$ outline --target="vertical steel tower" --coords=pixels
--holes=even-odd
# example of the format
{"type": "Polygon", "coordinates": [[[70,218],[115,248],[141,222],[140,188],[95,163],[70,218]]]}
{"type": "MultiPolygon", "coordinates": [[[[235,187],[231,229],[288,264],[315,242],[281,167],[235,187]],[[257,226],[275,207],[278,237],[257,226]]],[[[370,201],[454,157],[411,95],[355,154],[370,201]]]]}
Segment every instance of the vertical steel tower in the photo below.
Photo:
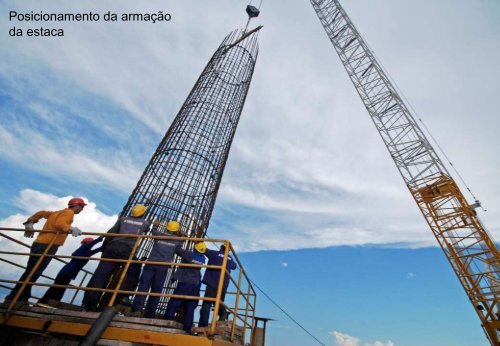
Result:
{"type": "Polygon", "coordinates": [[[484,329],[492,345],[498,345],[500,341],[499,334],[500,323],[499,319],[500,287],[499,273],[500,255],[494,242],[478,218],[474,209],[467,201],[389,79],[340,4],[338,0],[310,0],[330,40],[333,45],[406,184],[467,294],[482,323],[484,329]]]}
{"type": "MultiPolygon", "coordinates": [[[[148,206],[146,217],[157,229],[162,230],[168,221],[177,220],[181,225],[182,229],[192,236],[205,236],[214,205],[226,162],[248,91],[258,53],[257,34],[245,34],[238,29],[227,36],[209,61],[152,157],[122,211],[120,215],[125,216],[137,202],[148,206]]],[[[147,251],[147,245],[143,244],[142,251],[147,251]]]]}

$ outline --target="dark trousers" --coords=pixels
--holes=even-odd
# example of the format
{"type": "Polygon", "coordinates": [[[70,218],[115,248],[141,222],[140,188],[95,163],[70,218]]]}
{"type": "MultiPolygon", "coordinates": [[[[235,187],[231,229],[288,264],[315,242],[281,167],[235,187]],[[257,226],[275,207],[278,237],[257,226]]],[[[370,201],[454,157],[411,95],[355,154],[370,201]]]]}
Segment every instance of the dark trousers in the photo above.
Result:
{"type": "MultiPolygon", "coordinates": [[[[48,300],[53,300],[60,301],[63,297],[66,290],[66,288],[52,287],[50,287],[39,301],[41,303],[47,303],[50,301],[48,300]]],[[[61,285],[68,286],[72,279],[71,276],[69,276],[63,273],[59,273],[55,279],[55,280],[53,284],[56,285],[61,285]]]]}
{"type": "MultiPolygon", "coordinates": [[[[38,278],[42,275],[44,271],[52,259],[52,257],[45,257],[42,261],[35,272],[33,274],[30,279],[30,282],[36,282],[38,278]]],[[[30,256],[28,260],[27,267],[22,275],[18,281],[23,281],[26,279],[41,257],[37,256],[30,256]]],[[[40,243],[34,242],[31,247],[30,254],[35,255],[39,254],[43,254],[49,244],[44,243],[40,243]]],[[[19,297],[19,301],[27,301],[31,296],[31,287],[33,286],[28,284],[23,291],[19,297]]],[[[6,298],[6,300],[12,300],[21,288],[22,284],[16,284],[16,285],[9,295],[6,298]]],[[[59,245],[52,245],[50,249],[48,250],[47,255],[53,255],[57,252],[59,245]]]]}
{"type": "MultiPolygon", "coordinates": [[[[165,283],[169,267],[168,266],[150,265],[146,265],[143,270],[139,283],[138,292],[142,292],[161,293],[165,283]]],[[[151,318],[155,316],[156,309],[160,300],[160,296],[149,296],[144,313],[144,317],[151,318]]],[[[146,295],[136,295],[132,307],[132,311],[140,311],[144,306],[146,295]]]]}
{"type": "MultiPolygon", "coordinates": [[[[186,300],[188,299],[171,298],[168,304],[167,309],[165,313],[165,318],[170,320],[174,319],[175,313],[180,306],[184,301],[184,312],[183,329],[190,334],[193,323],[194,317],[194,312],[198,304],[198,299],[186,300]]],[[[201,283],[195,284],[190,284],[179,282],[173,293],[173,294],[178,295],[199,296],[201,283]]]]}
{"type": "MultiPolygon", "coordinates": [[[[87,286],[90,288],[105,288],[114,270],[121,266],[125,265],[124,263],[116,262],[110,262],[100,261],[100,262],[87,286]]],[[[119,259],[129,259],[131,248],[129,247],[118,244],[117,245],[110,243],[107,247],[102,255],[102,258],[119,259]]],[[[123,290],[135,290],[140,274],[140,264],[130,264],[125,278],[121,288],[123,290]]],[[[86,291],[84,295],[82,303],[88,307],[97,307],[102,292],[96,291],[86,291]]]]}
{"type": "MultiPolygon", "coordinates": [[[[200,313],[200,318],[198,326],[200,327],[204,327],[208,326],[208,322],[211,308],[215,302],[209,301],[203,301],[200,313]]],[[[217,293],[217,287],[213,287],[207,285],[204,297],[216,298],[217,293]]],[[[221,302],[223,302],[225,298],[227,287],[223,287],[221,298],[221,302]]],[[[221,304],[219,308],[218,315],[221,316],[225,311],[221,304]]]]}

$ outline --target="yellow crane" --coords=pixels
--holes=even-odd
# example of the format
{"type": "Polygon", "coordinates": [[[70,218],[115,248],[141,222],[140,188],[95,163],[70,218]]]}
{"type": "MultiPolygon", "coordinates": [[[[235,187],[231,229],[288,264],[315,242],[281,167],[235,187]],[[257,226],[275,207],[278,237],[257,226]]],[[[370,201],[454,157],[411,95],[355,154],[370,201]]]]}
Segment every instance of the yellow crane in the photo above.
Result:
{"type": "Polygon", "coordinates": [[[470,205],[419,126],[388,77],[340,4],[338,0],[310,0],[312,5],[337,53],[408,188],[411,193],[458,278],[481,321],[483,329],[492,345],[500,345],[499,270],[500,257],[495,243],[477,216],[475,208],[479,206],[478,201],[470,205]]]}

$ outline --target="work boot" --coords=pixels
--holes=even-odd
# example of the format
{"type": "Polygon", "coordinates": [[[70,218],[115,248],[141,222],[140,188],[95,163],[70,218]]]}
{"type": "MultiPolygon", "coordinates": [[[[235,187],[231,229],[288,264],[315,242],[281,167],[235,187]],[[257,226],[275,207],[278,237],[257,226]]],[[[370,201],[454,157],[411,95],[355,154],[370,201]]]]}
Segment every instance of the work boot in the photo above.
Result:
{"type": "MultiPolygon", "coordinates": [[[[21,308],[26,306],[29,305],[28,301],[23,299],[19,298],[13,308],[21,308]]],[[[9,297],[6,297],[2,303],[0,304],[0,308],[5,308],[7,309],[10,305],[12,301],[13,300],[9,297]]]]}
{"type": "Polygon", "coordinates": [[[228,315],[227,311],[223,311],[219,316],[219,321],[227,321],[228,317],[228,315]]]}
{"type": "Polygon", "coordinates": [[[131,311],[131,312],[127,314],[127,316],[132,317],[138,317],[138,318],[142,317],[142,311],[138,310],[134,311],[131,311]]]}
{"type": "Polygon", "coordinates": [[[8,308],[8,307],[10,304],[12,300],[5,298],[3,302],[1,303],[0,304],[0,308],[8,308]]]}
{"type": "Polygon", "coordinates": [[[131,306],[131,304],[130,300],[128,296],[119,296],[116,300],[116,304],[118,304],[126,306],[131,306]]]}

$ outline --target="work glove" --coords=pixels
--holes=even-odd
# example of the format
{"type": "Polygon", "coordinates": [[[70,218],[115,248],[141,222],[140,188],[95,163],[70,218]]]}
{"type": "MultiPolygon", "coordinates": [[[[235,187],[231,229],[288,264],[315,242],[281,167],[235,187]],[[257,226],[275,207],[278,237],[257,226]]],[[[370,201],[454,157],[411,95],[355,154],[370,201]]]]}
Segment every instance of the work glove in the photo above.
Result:
{"type": "Polygon", "coordinates": [[[27,221],[22,224],[25,226],[25,230],[24,237],[31,238],[35,237],[34,236],[34,223],[32,223],[27,221]]]}
{"type": "Polygon", "coordinates": [[[72,236],[76,237],[81,235],[82,233],[82,231],[77,227],[70,227],[70,229],[72,236]]]}

